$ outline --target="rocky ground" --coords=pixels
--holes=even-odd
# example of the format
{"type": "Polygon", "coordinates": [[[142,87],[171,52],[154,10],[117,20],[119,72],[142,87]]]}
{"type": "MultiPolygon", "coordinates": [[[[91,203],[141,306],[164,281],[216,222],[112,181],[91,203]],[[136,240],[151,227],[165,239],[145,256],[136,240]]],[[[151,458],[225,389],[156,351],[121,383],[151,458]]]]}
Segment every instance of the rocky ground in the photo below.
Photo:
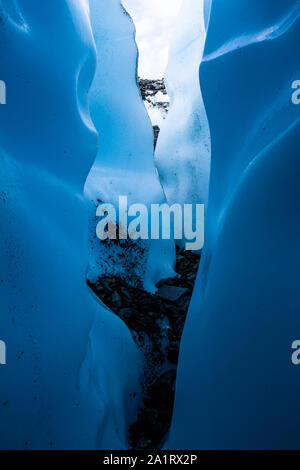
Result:
{"type": "Polygon", "coordinates": [[[139,84],[141,95],[149,114],[152,121],[154,134],[154,147],[155,149],[160,129],[159,123],[164,119],[165,119],[169,109],[169,100],[163,79],[152,80],[139,78],[139,84]]]}
{"type": "Polygon", "coordinates": [[[123,280],[117,277],[102,276],[95,284],[89,285],[104,303],[127,324],[138,347],[142,349],[146,359],[143,403],[139,410],[137,421],[130,428],[130,440],[133,449],[154,449],[160,446],[168,431],[171,420],[174,398],[174,389],[180,341],[198,267],[200,256],[192,252],[178,249],[176,267],[177,277],[161,281],[158,286],[158,292],[154,295],[149,293],[140,288],[130,286],[123,280]]]}

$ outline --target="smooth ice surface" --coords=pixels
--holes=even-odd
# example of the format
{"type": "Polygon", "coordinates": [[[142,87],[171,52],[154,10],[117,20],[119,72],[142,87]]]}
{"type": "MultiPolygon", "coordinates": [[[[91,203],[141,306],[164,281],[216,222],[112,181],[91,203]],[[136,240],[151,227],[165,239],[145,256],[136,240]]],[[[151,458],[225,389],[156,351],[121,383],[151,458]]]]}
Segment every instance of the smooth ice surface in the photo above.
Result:
{"type": "Polygon", "coordinates": [[[118,196],[128,196],[128,205],[141,203],[149,207],[151,203],[165,203],[165,197],[159,181],[154,163],[154,142],[152,126],[137,85],[137,49],[135,41],[135,30],[133,22],[118,0],[90,0],[92,24],[98,53],[98,64],[91,92],[91,112],[94,123],[100,135],[98,156],[86,182],[85,192],[90,201],[90,233],[91,249],[89,279],[94,280],[103,273],[117,275],[126,278],[130,283],[137,279],[142,281],[145,288],[150,291],[155,291],[155,285],[160,279],[172,276],[175,259],[174,242],[156,240],[143,242],[141,251],[138,247],[132,250],[132,244],[123,250],[113,244],[110,249],[107,242],[101,243],[96,237],[96,226],[100,219],[95,217],[99,201],[113,204],[118,209],[118,196]]]}
{"type": "Polygon", "coordinates": [[[204,25],[203,12],[203,0],[185,0],[179,13],[174,30],[174,34],[169,53],[169,61],[165,77],[166,88],[170,97],[170,109],[166,120],[162,123],[161,130],[156,147],[155,158],[161,181],[169,204],[178,203],[182,204],[189,203],[207,204],[210,163],[210,138],[208,124],[199,83],[199,68],[202,57],[206,34],[204,25]]]}
{"type": "Polygon", "coordinates": [[[0,335],[7,345],[7,365],[0,365],[0,448],[8,449],[126,448],[126,422],[133,418],[134,406],[128,396],[138,388],[139,357],[129,331],[122,322],[93,298],[85,283],[87,260],[87,216],[82,187],[96,154],[97,136],[89,116],[87,95],[95,68],[95,52],[86,1],[80,0],[54,0],[43,2],[39,0],[0,0],[0,75],[7,85],[7,104],[0,107],[0,208],[1,220],[0,243],[0,335]]]}
{"type": "Polygon", "coordinates": [[[300,372],[291,362],[291,344],[300,334],[299,269],[300,209],[299,108],[291,102],[291,83],[300,76],[298,46],[300,38],[299,17],[300,1],[227,0],[213,0],[204,59],[200,74],[202,89],[210,126],[212,145],[212,160],[210,190],[206,224],[206,244],[181,346],[174,417],[168,447],[198,449],[299,448],[299,410],[300,372]]]}

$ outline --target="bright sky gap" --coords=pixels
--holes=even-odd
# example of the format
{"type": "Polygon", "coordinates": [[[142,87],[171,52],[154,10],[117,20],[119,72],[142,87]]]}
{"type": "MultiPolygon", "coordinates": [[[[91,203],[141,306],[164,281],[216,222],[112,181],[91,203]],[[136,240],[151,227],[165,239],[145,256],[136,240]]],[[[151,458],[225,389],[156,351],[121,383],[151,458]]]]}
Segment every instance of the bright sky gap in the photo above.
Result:
{"type": "Polygon", "coordinates": [[[174,21],[179,12],[183,0],[151,0],[151,3],[147,0],[122,0],[123,5],[131,16],[136,26],[136,39],[139,50],[139,68],[138,73],[140,77],[153,79],[162,78],[164,75],[168,60],[168,47],[174,31],[174,21]]]}

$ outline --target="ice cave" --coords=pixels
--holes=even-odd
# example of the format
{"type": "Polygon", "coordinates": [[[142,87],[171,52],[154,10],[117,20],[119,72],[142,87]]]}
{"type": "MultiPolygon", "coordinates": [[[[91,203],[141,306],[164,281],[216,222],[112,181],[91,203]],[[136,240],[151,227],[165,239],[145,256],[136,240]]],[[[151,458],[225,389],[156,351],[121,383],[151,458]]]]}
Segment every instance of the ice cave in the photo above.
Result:
{"type": "Polygon", "coordinates": [[[242,449],[300,449],[299,420],[300,371],[291,359],[294,342],[300,334],[299,268],[300,264],[300,163],[299,158],[300,0],[65,0],[0,0],[0,313],[0,450],[61,450],[242,449]],[[134,213],[118,206],[120,200],[135,206],[135,215],[156,205],[167,207],[204,206],[204,248],[187,251],[188,237],[176,237],[176,226],[169,237],[98,239],[99,206],[116,207],[116,218],[107,228],[120,234],[134,213]]]}

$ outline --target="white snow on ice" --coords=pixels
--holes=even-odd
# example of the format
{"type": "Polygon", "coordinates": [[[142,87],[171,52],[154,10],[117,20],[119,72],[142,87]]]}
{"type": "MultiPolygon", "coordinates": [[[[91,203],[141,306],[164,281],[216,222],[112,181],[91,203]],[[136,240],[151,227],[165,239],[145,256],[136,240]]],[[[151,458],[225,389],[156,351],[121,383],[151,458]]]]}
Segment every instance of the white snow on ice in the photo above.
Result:
{"type": "Polygon", "coordinates": [[[136,39],[139,50],[139,68],[138,72],[140,77],[154,79],[163,77],[168,61],[168,47],[174,32],[174,21],[179,12],[183,0],[151,0],[151,3],[147,0],[122,0],[123,5],[134,21],[136,28],[136,39]]]}

